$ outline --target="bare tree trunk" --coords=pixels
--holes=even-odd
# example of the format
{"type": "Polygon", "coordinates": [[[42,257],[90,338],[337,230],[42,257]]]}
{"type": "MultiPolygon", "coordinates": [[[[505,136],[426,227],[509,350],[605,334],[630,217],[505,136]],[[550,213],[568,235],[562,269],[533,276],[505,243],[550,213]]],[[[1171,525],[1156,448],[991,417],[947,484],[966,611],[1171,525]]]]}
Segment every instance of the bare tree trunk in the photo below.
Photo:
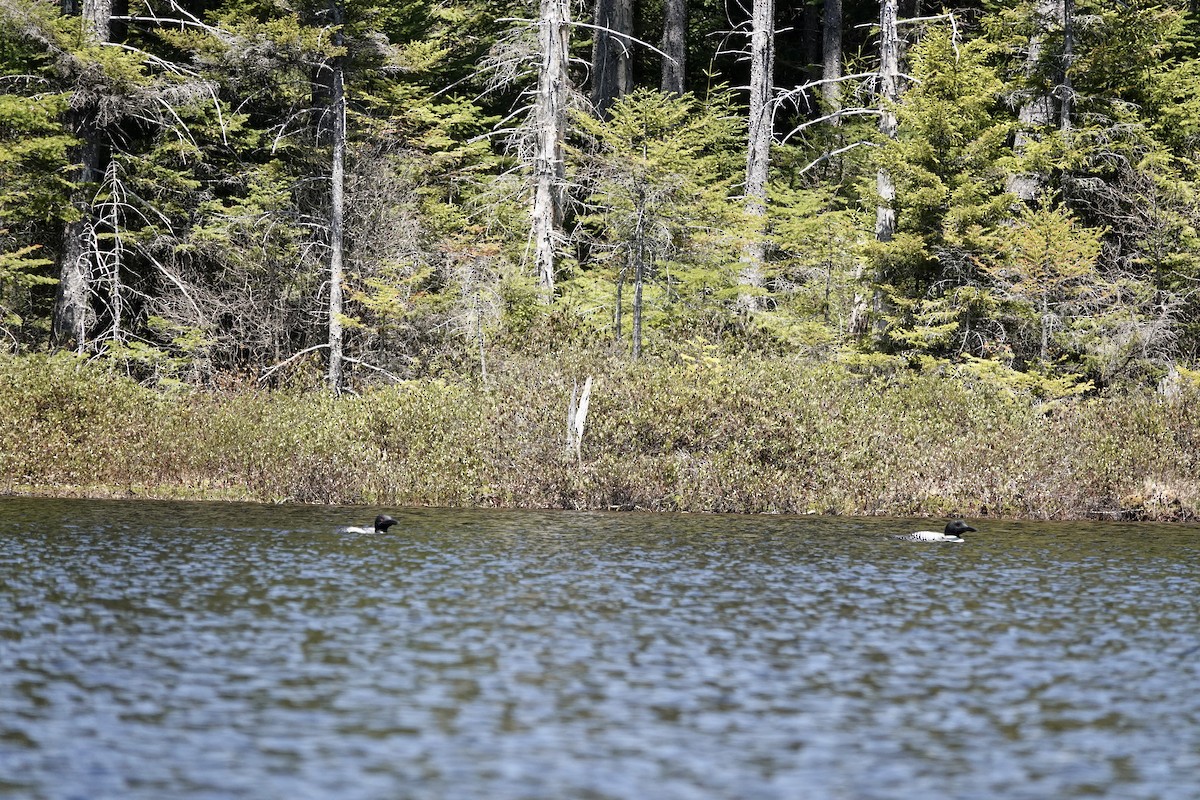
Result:
{"type": "Polygon", "coordinates": [[[1052,317],[1049,310],[1048,295],[1046,292],[1041,295],[1041,307],[1040,356],[1040,360],[1043,365],[1047,363],[1049,347],[1049,337],[1050,327],[1052,323],[1052,317]]]}
{"type": "MultiPolygon", "coordinates": [[[[79,218],[65,225],[58,266],[59,276],[51,324],[51,340],[56,346],[82,349],[94,318],[90,302],[92,282],[98,268],[96,225],[92,207],[94,194],[105,172],[105,148],[90,109],[84,108],[70,112],[67,123],[81,142],[77,153],[80,166],[73,179],[76,185],[72,201],[79,218]]],[[[64,0],[62,8],[68,13],[79,13],[84,36],[103,43],[109,39],[113,0],[83,0],[82,5],[76,0],[64,0]]]]}
{"type": "MultiPolygon", "coordinates": [[[[1024,154],[1029,142],[1035,141],[1039,131],[1050,125],[1053,118],[1053,97],[1046,92],[1037,91],[1022,104],[1018,116],[1019,123],[1014,136],[1013,152],[1019,157],[1024,154]]],[[[1034,80],[1037,76],[1045,38],[1062,15],[1061,6],[1064,0],[1038,0],[1034,10],[1034,31],[1029,41],[1025,64],[1025,75],[1028,80],[1034,80]]],[[[1022,173],[1008,176],[1006,189],[1021,200],[1027,202],[1035,198],[1046,176],[1033,173],[1022,173]]]]}
{"type": "Polygon", "coordinates": [[[620,343],[623,338],[623,298],[624,284],[627,274],[627,266],[622,266],[618,271],[616,283],[614,323],[614,341],[620,343]]]}
{"type": "Polygon", "coordinates": [[[567,428],[567,452],[575,454],[577,463],[582,463],[581,450],[582,437],[584,434],[587,414],[589,409],[590,399],[593,383],[593,377],[589,375],[584,384],[581,392],[577,383],[573,385],[572,395],[568,409],[567,428]]]}
{"type": "Polygon", "coordinates": [[[635,361],[642,358],[642,285],[646,280],[646,194],[640,192],[637,199],[637,228],[634,234],[634,326],[632,352],[635,361]]]}
{"type": "MultiPolygon", "coordinates": [[[[333,116],[332,137],[331,197],[330,216],[330,263],[328,384],[335,394],[340,393],[342,386],[343,360],[343,327],[341,319],[343,312],[344,199],[345,173],[345,157],[347,144],[346,107],[343,58],[339,56],[332,60],[331,100],[330,112],[333,116]]],[[[339,26],[333,36],[333,45],[341,47],[343,38],[340,28],[342,21],[341,7],[335,4],[335,25],[339,26]]]]}
{"type": "Polygon", "coordinates": [[[664,93],[682,95],[685,90],[687,16],[687,0],[664,0],[664,27],[661,48],[666,55],[662,62],[662,72],[661,89],[664,93]]]}
{"type": "Polygon", "coordinates": [[[91,215],[91,194],[99,183],[103,169],[102,146],[82,129],[74,125],[83,142],[79,152],[81,166],[74,179],[76,184],[73,204],[79,217],[65,225],[62,248],[59,257],[59,280],[52,317],[52,342],[59,347],[82,350],[94,318],[90,303],[91,284],[96,271],[97,240],[94,220],[91,215]]]}
{"type": "Polygon", "coordinates": [[[1075,0],[1061,0],[1061,6],[1063,33],[1063,49],[1060,84],[1058,90],[1060,94],[1059,113],[1059,122],[1060,130],[1065,134],[1069,132],[1072,126],[1072,116],[1074,96],[1070,72],[1073,60],[1075,0]]]}
{"type": "Polygon", "coordinates": [[[637,220],[635,228],[633,253],[634,259],[634,298],[632,336],[632,356],[634,360],[639,360],[641,353],[642,309],[642,297],[645,272],[645,245],[646,199],[644,190],[639,189],[635,199],[637,204],[637,220]]]}
{"type": "Polygon", "coordinates": [[[632,67],[631,38],[633,27],[633,15],[632,0],[597,0],[594,19],[595,24],[592,66],[592,86],[591,100],[598,114],[604,117],[615,99],[631,91],[633,82],[632,67]]]}
{"type": "Polygon", "coordinates": [[[541,0],[540,35],[541,64],[534,113],[537,136],[534,171],[535,185],[532,219],[536,266],[545,301],[552,299],[555,283],[555,243],[560,238],[564,201],[564,170],[562,146],[565,135],[568,81],[567,68],[569,29],[569,13],[568,0],[541,0]]]}
{"type": "Polygon", "coordinates": [[[82,0],[81,15],[83,21],[85,33],[94,36],[98,41],[105,42],[109,40],[111,33],[111,21],[113,0],[82,0]]]}
{"type": "MultiPolygon", "coordinates": [[[[823,41],[823,77],[822,91],[826,113],[833,113],[841,110],[841,92],[840,79],[842,75],[842,0],[824,0],[823,41]]],[[[835,117],[834,125],[841,121],[835,117]]]]}
{"type": "MultiPolygon", "coordinates": [[[[885,137],[893,140],[896,136],[898,124],[895,107],[899,99],[900,86],[898,20],[898,0],[882,0],[880,17],[880,61],[877,85],[880,107],[880,132],[885,137]]],[[[876,176],[878,199],[875,230],[876,240],[880,242],[891,242],[896,230],[896,190],[892,176],[886,168],[878,167],[876,176]]],[[[866,294],[856,293],[853,302],[849,326],[853,335],[864,335],[868,328],[866,294]]],[[[872,294],[872,310],[876,332],[881,331],[885,298],[879,286],[885,276],[877,273],[875,277],[876,286],[872,294]]]]}
{"type": "Polygon", "coordinates": [[[805,2],[803,9],[803,49],[804,73],[807,81],[817,80],[820,76],[821,66],[823,62],[822,56],[823,36],[821,20],[822,6],[815,2],[805,2]]]}
{"type": "MultiPolygon", "coordinates": [[[[895,139],[898,125],[895,106],[899,99],[899,44],[897,18],[897,0],[883,0],[881,5],[880,38],[879,95],[881,113],[880,132],[889,139],[895,139]]],[[[896,192],[894,182],[889,172],[882,167],[877,170],[877,191],[879,195],[875,231],[877,241],[886,242],[893,238],[896,228],[896,215],[895,206],[896,192]]]]}
{"type": "MultiPolygon", "coordinates": [[[[763,267],[766,249],[766,229],[767,189],[773,128],[774,107],[772,101],[774,53],[774,0],[754,0],[752,13],[749,136],[746,175],[746,212],[751,218],[753,229],[750,240],[743,252],[740,284],[750,287],[761,287],[763,283],[763,267]]],[[[747,294],[742,300],[749,308],[757,307],[757,299],[747,294]]]]}

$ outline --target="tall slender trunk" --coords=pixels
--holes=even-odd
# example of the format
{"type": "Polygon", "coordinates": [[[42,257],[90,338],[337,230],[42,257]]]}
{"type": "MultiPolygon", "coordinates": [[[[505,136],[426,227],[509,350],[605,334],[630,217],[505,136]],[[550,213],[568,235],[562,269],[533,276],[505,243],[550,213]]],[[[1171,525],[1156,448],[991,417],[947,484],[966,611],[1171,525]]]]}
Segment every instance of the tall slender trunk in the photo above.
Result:
{"type": "MultiPolygon", "coordinates": [[[[76,155],[79,167],[72,179],[75,184],[72,201],[78,217],[64,226],[62,246],[58,258],[59,281],[51,321],[51,340],[56,347],[82,349],[95,316],[91,306],[92,283],[99,267],[97,262],[98,244],[93,203],[96,189],[104,176],[107,154],[102,132],[96,127],[93,108],[83,107],[68,112],[68,126],[80,141],[76,155]]],[[[87,38],[99,42],[109,41],[113,0],[63,0],[62,7],[65,13],[79,13],[83,34],[87,38]]]]}
{"type": "Polygon", "coordinates": [[[641,353],[642,310],[642,300],[645,271],[645,243],[646,199],[644,190],[639,189],[635,201],[637,205],[637,220],[635,228],[633,253],[634,259],[634,299],[632,333],[632,356],[634,360],[640,359],[641,353]]]}
{"type": "Polygon", "coordinates": [[[666,55],[662,62],[661,89],[664,93],[682,95],[685,90],[686,64],[687,0],[664,0],[664,27],[661,48],[666,55]]]}
{"type": "Polygon", "coordinates": [[[816,80],[820,77],[823,61],[822,55],[823,39],[823,33],[821,19],[822,9],[820,4],[815,2],[805,2],[803,9],[803,50],[804,72],[806,81],[816,80]]]}
{"type": "MultiPolygon", "coordinates": [[[[343,373],[343,286],[345,157],[347,144],[346,107],[343,57],[337,56],[331,62],[332,76],[330,112],[333,116],[332,145],[330,225],[330,281],[329,304],[329,355],[327,380],[332,391],[336,394],[341,392],[343,373]]],[[[333,36],[333,44],[339,47],[344,43],[340,26],[343,22],[340,6],[335,5],[335,23],[338,27],[333,36]]]]}
{"type": "Polygon", "coordinates": [[[614,317],[614,341],[618,343],[622,341],[623,337],[623,295],[624,285],[627,274],[627,266],[623,266],[619,269],[616,281],[615,306],[614,317]]]}
{"type": "Polygon", "coordinates": [[[111,21],[113,0],[64,0],[62,6],[67,13],[79,13],[83,22],[85,34],[95,37],[97,41],[104,42],[109,41],[111,33],[111,21]]]}
{"type": "MultiPolygon", "coordinates": [[[[877,89],[880,108],[880,132],[886,139],[896,138],[898,123],[895,106],[899,99],[900,87],[898,22],[898,0],[882,0],[880,15],[879,70],[877,80],[877,89]]],[[[881,165],[877,170],[876,179],[878,199],[876,214],[875,235],[878,242],[890,242],[896,231],[896,188],[890,172],[881,165]]],[[[848,327],[854,335],[864,335],[868,328],[867,298],[864,293],[855,293],[848,327]]],[[[877,336],[882,332],[885,301],[881,285],[885,278],[878,267],[874,279],[871,311],[877,336]]]]}
{"type": "MultiPolygon", "coordinates": [[[[750,240],[743,251],[740,284],[750,287],[761,287],[763,283],[763,266],[765,258],[767,225],[767,190],[770,162],[770,152],[773,135],[773,105],[772,101],[774,52],[774,0],[754,0],[752,16],[749,128],[746,175],[746,212],[750,216],[752,228],[750,240]]],[[[743,295],[743,302],[750,308],[757,308],[757,300],[752,294],[743,295]]]]}
{"type": "Polygon", "coordinates": [[[565,136],[567,93],[567,67],[569,28],[569,13],[568,0],[541,0],[539,30],[541,61],[537,94],[533,113],[537,135],[534,170],[535,187],[532,216],[535,262],[545,302],[552,298],[555,284],[555,245],[560,236],[564,202],[564,170],[562,144],[565,136]]]}
{"type": "Polygon", "coordinates": [[[52,341],[55,346],[79,350],[83,348],[95,317],[90,301],[92,283],[98,269],[97,259],[98,245],[95,220],[92,214],[92,198],[104,172],[104,149],[80,114],[72,111],[71,126],[82,141],[78,154],[80,166],[74,177],[75,186],[72,203],[78,217],[65,225],[58,269],[59,277],[52,317],[52,341]]]}
{"type": "Polygon", "coordinates": [[[593,82],[591,100],[598,114],[604,117],[615,99],[629,92],[633,85],[631,41],[633,26],[632,0],[597,0],[594,15],[592,75],[593,82]]]}
{"type": "MultiPolygon", "coordinates": [[[[1024,154],[1030,142],[1036,141],[1041,131],[1052,123],[1054,99],[1050,93],[1040,89],[1031,91],[1018,112],[1018,125],[1014,135],[1013,152],[1019,157],[1024,154]]],[[[1062,15],[1062,0],[1038,0],[1034,9],[1033,32],[1029,40],[1025,63],[1025,78],[1029,83],[1040,82],[1039,69],[1045,39],[1062,15]]],[[[1035,198],[1045,179],[1044,175],[1036,173],[1019,173],[1008,176],[1005,187],[1020,200],[1028,202],[1035,198]]]]}
{"type": "Polygon", "coordinates": [[[1049,347],[1049,337],[1050,329],[1053,319],[1049,311],[1048,294],[1044,292],[1041,296],[1040,360],[1043,365],[1047,364],[1049,347]]]}
{"type": "MultiPolygon", "coordinates": [[[[883,0],[881,6],[880,29],[880,64],[879,71],[880,133],[891,140],[896,137],[898,123],[895,108],[899,98],[899,43],[897,17],[897,0],[883,0]]],[[[886,242],[893,238],[896,228],[896,213],[895,209],[896,191],[892,176],[886,168],[880,167],[877,171],[877,191],[880,199],[877,208],[875,232],[877,241],[886,242]]]]}
{"type": "MultiPolygon", "coordinates": [[[[840,79],[842,75],[842,0],[824,0],[823,41],[822,53],[823,57],[822,92],[826,113],[832,113],[841,110],[841,92],[840,79]]],[[[834,118],[835,125],[840,120],[834,118]]]]}
{"type": "Polygon", "coordinates": [[[1072,126],[1073,102],[1074,98],[1071,73],[1072,64],[1074,57],[1074,22],[1075,0],[1061,0],[1062,4],[1063,48],[1060,85],[1058,90],[1060,94],[1059,113],[1059,128],[1065,134],[1069,132],[1072,126]]]}

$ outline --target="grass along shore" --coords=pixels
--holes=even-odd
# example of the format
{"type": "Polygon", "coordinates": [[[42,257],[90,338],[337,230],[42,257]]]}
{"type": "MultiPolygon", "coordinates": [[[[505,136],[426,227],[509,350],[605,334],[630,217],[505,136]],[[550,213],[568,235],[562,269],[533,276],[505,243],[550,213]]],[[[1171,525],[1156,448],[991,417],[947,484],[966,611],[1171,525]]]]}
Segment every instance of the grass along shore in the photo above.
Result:
{"type": "Polygon", "coordinates": [[[501,507],[868,515],[1187,520],[1200,518],[1200,415],[1194,388],[1169,401],[1153,393],[1077,398],[1047,404],[963,374],[898,371],[865,375],[841,366],[791,359],[647,358],[635,364],[591,353],[493,364],[486,382],[474,376],[410,381],[336,399],[321,391],[153,389],[71,357],[0,356],[0,493],[416,506],[501,507]],[[595,381],[579,459],[565,446],[567,411],[573,388],[590,374],[595,381]]]}

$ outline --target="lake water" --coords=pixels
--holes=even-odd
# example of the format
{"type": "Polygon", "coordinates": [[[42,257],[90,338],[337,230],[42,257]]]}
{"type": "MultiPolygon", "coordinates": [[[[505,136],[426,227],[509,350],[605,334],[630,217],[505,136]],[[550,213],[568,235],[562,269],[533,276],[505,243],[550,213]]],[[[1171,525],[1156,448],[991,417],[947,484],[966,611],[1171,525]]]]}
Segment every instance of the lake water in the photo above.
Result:
{"type": "Polygon", "coordinates": [[[334,526],[368,520],[376,510],[217,504],[0,499],[0,798],[227,798],[575,800],[970,798],[1200,798],[1200,527],[982,522],[964,544],[917,544],[890,539],[912,523],[874,519],[389,510],[401,522],[387,535],[338,535],[334,526]]]}

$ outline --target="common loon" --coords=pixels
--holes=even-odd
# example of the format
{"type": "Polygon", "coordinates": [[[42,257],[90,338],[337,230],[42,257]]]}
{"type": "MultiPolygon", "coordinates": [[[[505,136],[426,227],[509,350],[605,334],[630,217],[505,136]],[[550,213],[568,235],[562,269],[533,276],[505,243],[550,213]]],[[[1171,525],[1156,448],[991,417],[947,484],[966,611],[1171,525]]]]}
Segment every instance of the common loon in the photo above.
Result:
{"type": "Polygon", "coordinates": [[[940,542],[963,542],[962,533],[967,532],[974,532],[978,530],[970,526],[963,520],[954,520],[947,524],[943,532],[923,530],[898,537],[898,538],[909,541],[940,542]]]}
{"type": "Polygon", "coordinates": [[[396,520],[387,515],[381,514],[375,518],[373,528],[357,526],[350,526],[340,529],[344,533],[364,534],[375,533],[386,533],[391,526],[397,524],[396,520]]]}

